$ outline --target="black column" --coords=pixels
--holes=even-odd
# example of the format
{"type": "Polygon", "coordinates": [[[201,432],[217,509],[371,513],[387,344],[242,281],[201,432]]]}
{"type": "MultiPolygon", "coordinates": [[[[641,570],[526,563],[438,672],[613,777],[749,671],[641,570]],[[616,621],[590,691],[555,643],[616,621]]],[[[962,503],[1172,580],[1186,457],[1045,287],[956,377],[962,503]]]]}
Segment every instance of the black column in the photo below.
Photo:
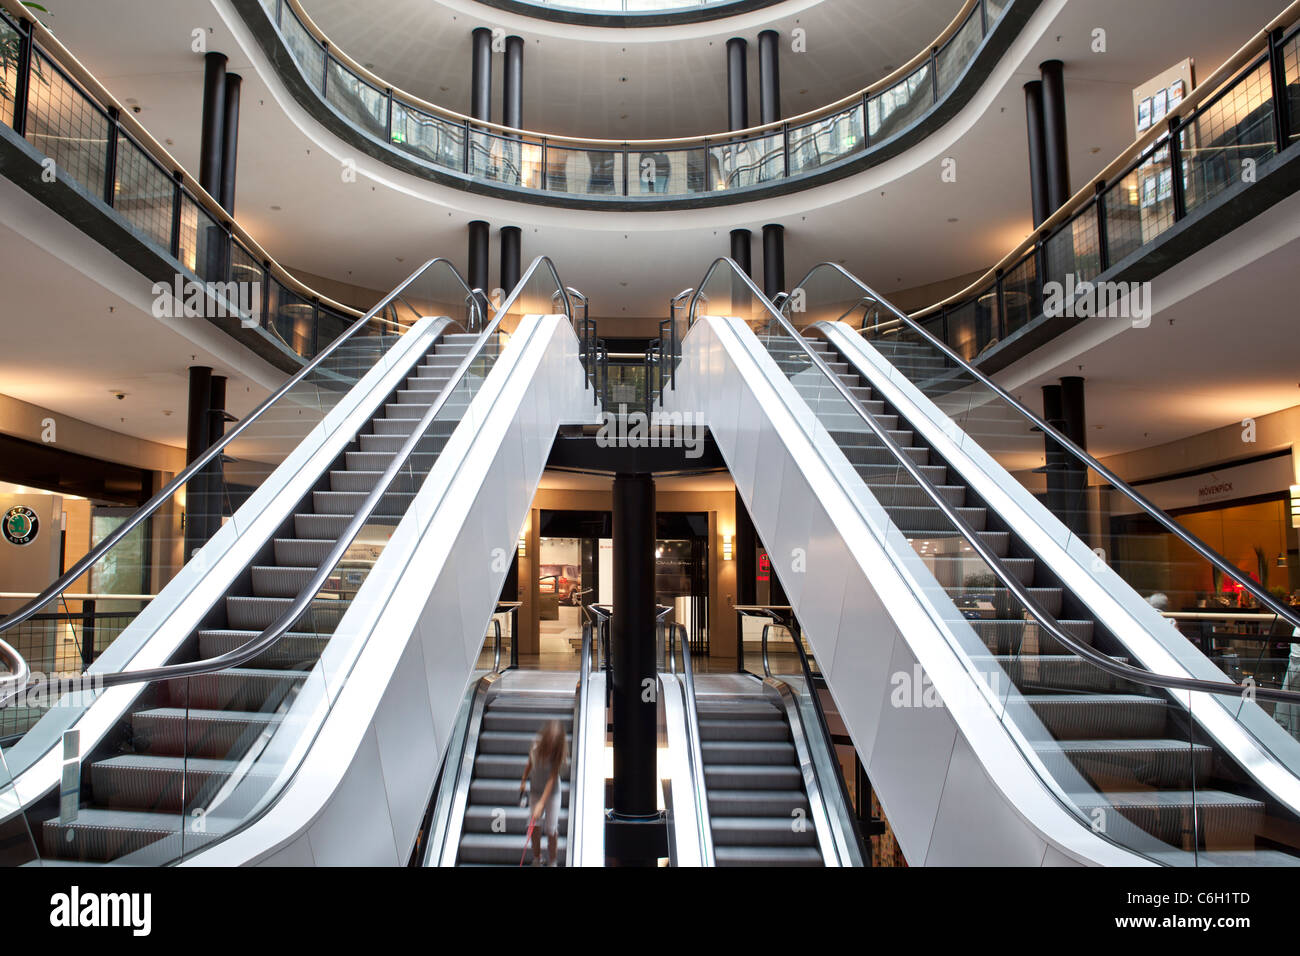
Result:
{"type": "Polygon", "coordinates": [[[521,273],[521,228],[514,226],[505,226],[500,229],[501,257],[500,272],[501,286],[504,295],[508,296],[519,282],[521,273]]]}
{"type": "Polygon", "coordinates": [[[489,291],[489,225],[486,221],[476,220],[468,223],[468,265],[466,278],[471,289],[482,289],[485,293],[489,291]]]}
{"type": "MultiPolygon", "coordinates": [[[[222,464],[219,457],[205,468],[208,502],[204,532],[204,540],[209,539],[220,530],[224,501],[224,477],[222,464]]],[[[211,375],[210,380],[210,395],[208,413],[209,426],[207,440],[209,446],[220,440],[224,435],[226,416],[226,392],[227,380],[225,376],[211,375]]]]}
{"type": "MultiPolygon", "coordinates": [[[[1069,511],[1067,474],[1068,466],[1066,453],[1056,441],[1044,434],[1045,474],[1047,488],[1046,507],[1064,523],[1068,524],[1069,511]]],[[[1064,433],[1066,429],[1063,408],[1062,389],[1060,385],[1042,385],[1044,420],[1055,429],[1064,433]]]]}
{"type": "Polygon", "coordinates": [[[226,69],[227,57],[222,53],[208,52],[205,57],[204,89],[201,122],[200,165],[199,183],[213,197],[220,197],[223,158],[223,133],[225,120],[226,80],[226,69]]]}
{"type": "Polygon", "coordinates": [[[733,229],[730,234],[730,256],[745,273],[752,277],[752,232],[747,229],[733,229]]]}
{"type": "Polygon", "coordinates": [[[656,729],[655,551],[656,543],[655,484],[650,474],[617,474],[613,484],[613,616],[611,628],[613,757],[613,809],[616,816],[626,819],[648,819],[657,816],[656,729]]]}
{"type": "MultiPolygon", "coordinates": [[[[1068,519],[1067,526],[1077,535],[1085,540],[1089,538],[1089,529],[1087,495],[1087,467],[1074,456],[1062,451],[1062,459],[1065,465],[1064,492],[1068,519]]],[[[1087,433],[1084,388],[1084,379],[1078,375],[1060,378],[1062,433],[1076,445],[1086,451],[1087,433]]]]}
{"type": "Polygon", "coordinates": [[[233,216],[234,212],[238,148],[240,97],[242,78],[235,74],[227,74],[225,80],[225,98],[223,120],[221,178],[218,200],[225,211],[233,216]]]}
{"type": "Polygon", "coordinates": [[[491,121],[491,55],[492,31],[484,26],[472,31],[471,95],[470,116],[476,120],[491,121]]]}
{"type": "MultiPolygon", "coordinates": [[[[212,382],[211,367],[194,366],[189,368],[189,382],[187,424],[186,465],[191,464],[210,444],[212,382]]],[[[184,560],[188,561],[206,539],[208,500],[208,471],[203,469],[193,476],[186,486],[185,547],[184,560]]]]}
{"type": "Polygon", "coordinates": [[[768,224],[763,227],[764,269],[764,293],[770,299],[785,289],[784,226],[777,224],[768,224]]]}
{"type": "Polygon", "coordinates": [[[522,106],[523,90],[523,63],[524,41],[520,36],[508,36],[506,40],[503,82],[503,100],[502,125],[517,128],[523,128],[522,106]]]}
{"type": "Polygon", "coordinates": [[[1048,60],[1040,65],[1043,89],[1044,148],[1048,203],[1052,213],[1062,207],[1071,196],[1068,154],[1063,64],[1060,60],[1048,60]]]}
{"type": "Polygon", "coordinates": [[[735,521],[736,527],[734,549],[736,563],[737,589],[736,603],[740,605],[752,605],[757,603],[757,535],[751,518],[740,495],[735,492],[735,521]]]}
{"type": "Polygon", "coordinates": [[[764,30],[758,35],[759,67],[760,124],[775,123],[781,119],[779,68],[779,47],[780,35],[774,30],[764,30]]]}
{"type": "Polygon", "coordinates": [[[1040,226],[1054,211],[1049,206],[1044,136],[1043,95],[1043,83],[1036,79],[1024,85],[1026,112],[1031,198],[1034,229],[1040,226]]]}
{"type": "Polygon", "coordinates": [[[747,49],[746,39],[736,37],[727,40],[728,130],[740,130],[749,127],[748,110],[747,49]]]}

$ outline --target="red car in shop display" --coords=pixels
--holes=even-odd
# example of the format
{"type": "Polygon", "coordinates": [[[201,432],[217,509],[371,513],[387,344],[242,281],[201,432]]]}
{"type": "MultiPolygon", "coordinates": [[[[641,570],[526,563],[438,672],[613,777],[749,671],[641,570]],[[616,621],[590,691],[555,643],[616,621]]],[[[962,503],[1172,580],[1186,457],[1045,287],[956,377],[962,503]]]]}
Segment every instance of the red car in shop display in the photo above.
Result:
{"type": "Polygon", "coordinates": [[[560,604],[575,605],[579,604],[581,583],[579,570],[576,566],[560,565],[543,566],[543,574],[539,580],[539,592],[547,594],[555,593],[560,604]]]}

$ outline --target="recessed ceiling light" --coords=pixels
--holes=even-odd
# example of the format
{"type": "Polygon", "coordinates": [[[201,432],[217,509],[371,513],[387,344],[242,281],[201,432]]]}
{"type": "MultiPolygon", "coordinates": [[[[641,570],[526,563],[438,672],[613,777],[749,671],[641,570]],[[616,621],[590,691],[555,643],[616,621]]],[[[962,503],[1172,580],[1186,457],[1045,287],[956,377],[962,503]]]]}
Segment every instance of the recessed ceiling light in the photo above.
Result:
{"type": "Polygon", "coordinates": [[[281,211],[282,207],[279,205],[271,205],[269,208],[273,211],[281,211]]]}
{"type": "Polygon", "coordinates": [[[946,220],[950,223],[956,223],[960,220],[956,217],[950,217],[946,220]]]}

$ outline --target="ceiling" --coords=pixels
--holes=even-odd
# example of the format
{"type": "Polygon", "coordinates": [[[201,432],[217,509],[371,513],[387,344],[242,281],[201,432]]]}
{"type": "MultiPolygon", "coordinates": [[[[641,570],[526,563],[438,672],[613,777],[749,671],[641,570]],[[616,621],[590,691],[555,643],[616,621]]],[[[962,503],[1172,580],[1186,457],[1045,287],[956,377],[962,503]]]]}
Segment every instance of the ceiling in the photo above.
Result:
{"type": "MultiPolygon", "coordinates": [[[[396,87],[443,106],[466,113],[470,97],[470,31],[478,26],[496,27],[525,38],[524,126],[549,133],[607,139],[673,137],[714,133],[727,128],[726,40],[734,35],[749,39],[750,122],[758,124],[757,33],[775,28],[783,37],[780,71],[783,108],[787,116],[807,112],[861,89],[928,47],[961,7],[963,0],[793,0],[744,15],[694,24],[636,29],[587,27],[525,17],[468,0],[387,0],[382,18],[354,0],[304,0],[304,8],[333,43],[396,87]],[[796,27],[805,30],[807,52],[792,53],[789,38],[796,27]]],[[[494,58],[493,119],[500,123],[503,55],[494,58]]]]}

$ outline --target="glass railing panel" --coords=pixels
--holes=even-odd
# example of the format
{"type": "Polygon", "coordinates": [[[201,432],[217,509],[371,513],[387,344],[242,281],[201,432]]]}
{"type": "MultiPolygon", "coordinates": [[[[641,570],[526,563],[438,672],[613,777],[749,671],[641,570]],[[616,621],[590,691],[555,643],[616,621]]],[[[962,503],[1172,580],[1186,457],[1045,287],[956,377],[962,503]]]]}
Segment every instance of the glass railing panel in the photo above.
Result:
{"type": "Polygon", "coordinates": [[[706,192],[708,184],[706,173],[706,154],[703,148],[691,149],[660,149],[641,151],[632,151],[628,154],[629,170],[636,178],[629,181],[629,191],[635,195],[688,195],[706,192]]]}
{"type": "Polygon", "coordinates": [[[287,46],[301,71],[311,87],[319,91],[324,78],[325,62],[325,53],[321,46],[304,26],[290,10],[286,10],[281,19],[280,28],[287,46]]]}
{"type": "Polygon", "coordinates": [[[478,130],[470,130],[469,175],[508,185],[534,189],[542,189],[542,148],[540,144],[524,142],[516,138],[478,130]]]}
{"type": "Polygon", "coordinates": [[[55,161],[59,174],[69,176],[95,196],[103,196],[109,121],[107,115],[40,50],[33,50],[28,96],[26,138],[33,145],[55,161]]]}
{"type": "Polygon", "coordinates": [[[977,5],[952,37],[941,47],[936,55],[936,71],[940,97],[950,91],[973,57],[983,38],[983,26],[981,10],[977,5]]]}
{"type": "Polygon", "coordinates": [[[138,230],[163,249],[170,249],[175,192],[175,181],[131,140],[124,136],[119,136],[116,155],[116,174],[113,205],[116,211],[125,218],[138,230]]]}
{"type": "Polygon", "coordinates": [[[332,57],[328,57],[328,78],[326,82],[326,100],[355,126],[382,140],[386,137],[387,115],[387,94],[354,74],[332,57]]]}
{"type": "Polygon", "coordinates": [[[789,130],[789,175],[796,175],[810,171],[865,149],[866,141],[863,129],[863,108],[861,104],[856,104],[835,114],[789,130]]]}
{"type": "Polygon", "coordinates": [[[1042,306],[1038,282],[1036,256],[1031,253],[1003,275],[1002,283],[1000,335],[1005,339],[1024,327],[1041,312],[1042,306]]]}
{"type": "Polygon", "coordinates": [[[567,148],[548,145],[546,153],[546,190],[576,195],[621,196],[624,192],[624,155],[620,150],[567,148]]]}
{"type": "MultiPolygon", "coordinates": [[[[17,811],[21,805],[14,788],[13,781],[2,752],[0,752],[0,866],[12,867],[38,863],[41,855],[25,814],[17,811]]],[[[4,718],[5,709],[0,709],[0,723],[4,718]]],[[[0,666],[0,674],[6,673],[0,666]]]]}
{"type": "Polygon", "coordinates": [[[1288,117],[1289,142],[1293,142],[1300,137],[1300,31],[1288,37],[1281,46],[1281,59],[1287,95],[1285,107],[1288,117]]]}
{"type": "Polygon", "coordinates": [[[1228,91],[1197,111],[1181,131],[1185,203],[1189,212],[1209,201],[1232,184],[1254,181],[1249,176],[1253,164],[1261,163],[1275,154],[1277,141],[1273,110],[1272,80],[1268,59],[1264,60],[1246,72],[1228,91]]]}
{"type": "Polygon", "coordinates": [[[1014,0],[984,0],[984,4],[988,24],[991,28],[1011,4],[1014,0]]]}
{"type": "Polygon", "coordinates": [[[391,140],[393,146],[433,164],[458,171],[463,169],[465,161],[465,129],[463,125],[439,118],[394,100],[393,105],[391,140]]]}
{"type": "Polygon", "coordinates": [[[741,189],[784,176],[784,137],[777,133],[710,147],[710,172],[713,190],[741,189]]]}
{"type": "Polygon", "coordinates": [[[1067,276],[1074,276],[1076,284],[1082,282],[1090,282],[1100,274],[1100,252],[1096,203],[1088,206],[1049,237],[1044,244],[1044,281],[1064,282],[1067,276]]]}
{"type": "Polygon", "coordinates": [[[1100,198],[1105,210],[1110,263],[1114,265],[1163,233],[1175,223],[1175,214],[1168,146],[1166,144],[1148,151],[1138,165],[1102,193],[1100,198]]]}
{"type": "Polygon", "coordinates": [[[930,65],[928,61],[891,87],[869,98],[867,107],[868,123],[868,137],[871,143],[878,143],[907,128],[934,104],[934,91],[930,65]]]}

